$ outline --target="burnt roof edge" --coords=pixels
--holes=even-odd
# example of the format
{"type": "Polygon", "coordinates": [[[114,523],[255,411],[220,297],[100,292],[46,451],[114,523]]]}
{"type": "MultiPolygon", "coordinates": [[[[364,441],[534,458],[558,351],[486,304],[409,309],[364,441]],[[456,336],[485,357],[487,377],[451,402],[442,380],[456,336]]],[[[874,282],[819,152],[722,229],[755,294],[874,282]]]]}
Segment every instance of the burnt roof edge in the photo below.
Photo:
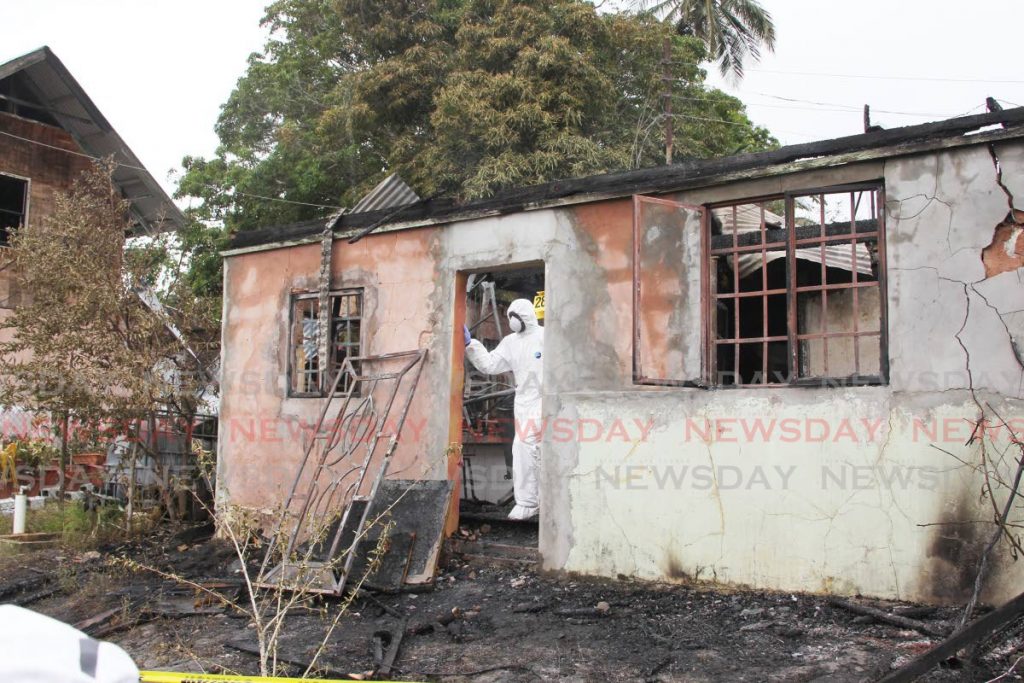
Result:
{"type": "MultiPolygon", "coordinates": [[[[786,174],[803,169],[845,164],[860,160],[849,156],[872,151],[879,153],[864,156],[864,160],[913,154],[946,147],[980,144],[989,141],[1024,137],[1024,106],[1001,111],[784,147],[775,150],[701,160],[692,160],[669,166],[662,166],[562,180],[504,191],[488,198],[460,204],[449,198],[429,199],[409,205],[381,225],[382,231],[454,222],[574,203],[582,203],[642,193],[662,193],[697,188],[739,179],[786,174]],[[1002,124],[1004,128],[984,134],[964,135],[982,128],[1002,124]]],[[[328,218],[237,233],[221,255],[228,256],[264,248],[278,248],[316,241],[328,218]]],[[[356,214],[344,214],[334,217],[334,230],[341,236],[347,236],[386,217],[389,211],[383,210],[356,214]]]]}

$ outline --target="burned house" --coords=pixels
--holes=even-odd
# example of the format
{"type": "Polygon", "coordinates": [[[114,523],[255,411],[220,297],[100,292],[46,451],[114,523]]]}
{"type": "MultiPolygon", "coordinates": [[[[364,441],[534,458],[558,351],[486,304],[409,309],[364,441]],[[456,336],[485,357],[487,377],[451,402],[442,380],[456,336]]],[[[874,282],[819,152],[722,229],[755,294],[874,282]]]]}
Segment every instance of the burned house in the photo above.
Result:
{"type": "MultiPolygon", "coordinates": [[[[218,467],[218,503],[273,510],[317,476],[296,477],[325,417],[342,425],[349,441],[369,438],[345,410],[391,416],[375,435],[394,445],[386,455],[369,454],[360,473],[385,465],[390,478],[462,481],[474,457],[500,472],[510,430],[467,430],[463,322],[497,340],[503,293],[544,297],[545,352],[539,553],[544,570],[659,580],[706,580],[751,587],[931,601],[960,601],[969,591],[979,556],[991,532],[991,502],[979,495],[985,479],[980,457],[1005,481],[1013,478],[1015,440],[1024,430],[1024,216],[1015,206],[1024,194],[1024,108],[736,156],[550,183],[463,204],[437,199],[347,213],[333,218],[237,234],[225,254],[221,418],[218,467]],[[413,385],[391,393],[380,390],[398,354],[424,354],[413,385]]],[[[327,488],[310,487],[302,505],[325,514],[366,493],[369,479],[338,474],[327,488]]],[[[993,559],[986,598],[998,601],[1016,593],[1022,570],[1004,553],[993,559]]],[[[487,421],[502,412],[500,377],[481,400],[497,402],[487,421]]],[[[347,464],[325,458],[326,469],[347,464]]],[[[991,487],[1000,502],[1008,491],[991,487]]]]}

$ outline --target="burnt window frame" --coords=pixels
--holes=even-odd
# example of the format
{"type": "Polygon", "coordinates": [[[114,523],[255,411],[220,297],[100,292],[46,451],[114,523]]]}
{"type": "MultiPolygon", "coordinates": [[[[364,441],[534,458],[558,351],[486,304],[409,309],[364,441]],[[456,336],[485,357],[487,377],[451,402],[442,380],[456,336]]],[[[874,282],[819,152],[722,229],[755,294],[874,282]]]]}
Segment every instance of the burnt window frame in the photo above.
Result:
{"type": "MultiPolygon", "coordinates": [[[[298,345],[295,337],[296,327],[296,317],[299,302],[312,301],[319,308],[319,295],[316,291],[292,292],[289,301],[289,312],[287,332],[287,367],[286,376],[288,398],[326,398],[328,388],[325,379],[330,374],[325,374],[319,364],[315,372],[318,377],[316,391],[297,391],[294,383],[297,371],[306,374],[310,372],[304,369],[300,370],[296,368],[296,350],[298,345]]],[[[357,343],[345,342],[343,346],[356,349],[355,358],[361,354],[365,341],[365,289],[361,287],[350,287],[331,290],[329,294],[329,314],[331,318],[329,325],[330,342],[328,346],[331,359],[330,367],[332,371],[337,365],[334,360],[337,347],[335,333],[335,300],[345,297],[357,296],[359,316],[346,315],[340,318],[350,327],[352,321],[359,321],[359,337],[357,343]]],[[[348,387],[340,386],[336,395],[344,393],[348,387]]]]}
{"type": "MultiPolygon", "coordinates": [[[[703,337],[708,386],[718,389],[801,387],[886,386],[889,382],[885,192],[884,181],[872,181],[796,189],[774,194],[740,198],[706,204],[702,230],[702,286],[704,294],[703,337]],[[717,337],[717,270],[714,259],[725,255],[712,253],[714,237],[711,232],[715,209],[773,202],[784,201],[785,264],[786,346],[787,370],[786,381],[723,384],[718,369],[718,345],[722,340],[717,337]],[[866,242],[875,242],[877,246],[877,278],[874,282],[879,295],[879,359],[877,375],[817,376],[800,377],[799,338],[809,334],[799,332],[798,294],[816,289],[797,285],[796,250],[803,248],[836,244],[855,246],[866,242]],[[847,232],[822,235],[823,225],[818,223],[819,234],[798,237],[795,227],[796,199],[810,196],[857,192],[875,192],[875,230],[862,230],[854,216],[847,232]]],[[[762,223],[762,236],[752,253],[761,253],[766,265],[766,252],[779,250],[775,242],[771,242],[762,223]]],[[[862,287],[855,272],[851,276],[852,282],[830,284],[823,280],[819,288],[829,290],[851,289],[855,292],[862,287]]],[[[822,330],[823,339],[841,336],[868,337],[872,332],[832,333],[822,330]]],[[[767,306],[768,288],[763,278],[760,296],[763,306],[767,306]]],[[[821,263],[823,273],[828,263],[821,263]]],[[[827,340],[824,345],[827,359],[827,340]]]]}
{"type": "Polygon", "coordinates": [[[0,171],[0,176],[24,183],[23,196],[22,211],[17,214],[0,209],[3,213],[13,215],[19,215],[21,220],[19,224],[4,228],[0,226],[0,248],[6,248],[10,247],[10,240],[12,233],[19,229],[23,229],[28,224],[31,198],[31,178],[22,176],[12,173],[0,171]]]}

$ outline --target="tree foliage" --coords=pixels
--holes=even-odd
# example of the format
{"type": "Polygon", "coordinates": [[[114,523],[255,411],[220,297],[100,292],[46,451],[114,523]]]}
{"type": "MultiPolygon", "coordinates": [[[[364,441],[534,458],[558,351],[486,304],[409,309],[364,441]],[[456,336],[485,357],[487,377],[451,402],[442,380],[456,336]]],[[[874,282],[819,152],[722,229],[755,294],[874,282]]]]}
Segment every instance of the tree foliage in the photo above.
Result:
{"type": "Polygon", "coordinates": [[[765,10],[757,0],[637,0],[636,5],[661,16],[681,33],[695,36],[704,43],[711,58],[718,62],[722,74],[742,78],[744,62],[748,56],[755,60],[759,59],[761,45],[773,51],[775,42],[775,29],[770,13],[765,10]]]}
{"type": "Polygon", "coordinates": [[[11,340],[0,344],[0,404],[72,416],[83,424],[136,419],[163,408],[174,408],[186,414],[193,412],[197,390],[209,383],[201,368],[217,350],[201,342],[217,335],[211,303],[195,298],[179,276],[184,270],[182,258],[176,258],[166,238],[124,239],[130,227],[128,205],[110,179],[113,166],[106,162],[82,174],[68,192],[56,195],[54,211],[38,226],[16,232],[12,240],[13,267],[25,299],[0,325],[11,340]],[[184,351],[187,343],[199,352],[199,359],[184,351]],[[185,340],[171,333],[168,323],[173,324],[185,340]]]}
{"type": "Polygon", "coordinates": [[[354,202],[388,173],[399,172],[422,197],[443,194],[466,199],[482,197],[505,188],[561,178],[658,164],[662,156],[663,40],[670,39],[677,153],[681,157],[704,157],[763,149],[776,143],[767,131],[751,124],[740,101],[704,85],[705,73],[695,65],[707,57],[703,41],[680,35],[653,16],[621,13],[599,14],[590,3],[576,0],[280,0],[270,5],[264,20],[272,32],[263,52],[250,56],[248,69],[223,107],[216,127],[221,143],[214,158],[186,158],[178,196],[195,198],[193,216],[227,230],[250,229],[318,217],[354,202]]]}

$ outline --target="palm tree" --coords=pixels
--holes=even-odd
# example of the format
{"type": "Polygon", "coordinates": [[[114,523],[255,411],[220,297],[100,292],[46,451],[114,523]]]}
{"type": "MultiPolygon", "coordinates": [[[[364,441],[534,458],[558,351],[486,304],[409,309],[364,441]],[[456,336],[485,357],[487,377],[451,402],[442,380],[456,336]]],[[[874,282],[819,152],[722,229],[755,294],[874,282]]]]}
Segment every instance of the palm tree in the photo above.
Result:
{"type": "MultiPolygon", "coordinates": [[[[731,73],[737,81],[743,77],[743,61],[748,55],[756,60],[760,58],[760,48],[762,44],[770,51],[774,51],[775,31],[771,16],[756,0],[633,0],[632,5],[643,11],[648,11],[674,24],[678,32],[694,36],[704,42],[712,59],[718,62],[723,77],[731,73]]],[[[667,91],[664,97],[665,145],[666,164],[673,163],[673,131],[671,61],[671,41],[667,37],[664,44],[665,80],[667,91]]]]}
{"type": "Polygon", "coordinates": [[[773,52],[775,41],[775,32],[770,13],[765,10],[757,0],[635,0],[634,5],[645,11],[650,11],[666,20],[674,23],[678,31],[694,35],[705,43],[711,58],[718,62],[723,76],[731,73],[738,79],[743,77],[743,61],[749,56],[755,60],[759,59],[761,45],[773,52]]]}

